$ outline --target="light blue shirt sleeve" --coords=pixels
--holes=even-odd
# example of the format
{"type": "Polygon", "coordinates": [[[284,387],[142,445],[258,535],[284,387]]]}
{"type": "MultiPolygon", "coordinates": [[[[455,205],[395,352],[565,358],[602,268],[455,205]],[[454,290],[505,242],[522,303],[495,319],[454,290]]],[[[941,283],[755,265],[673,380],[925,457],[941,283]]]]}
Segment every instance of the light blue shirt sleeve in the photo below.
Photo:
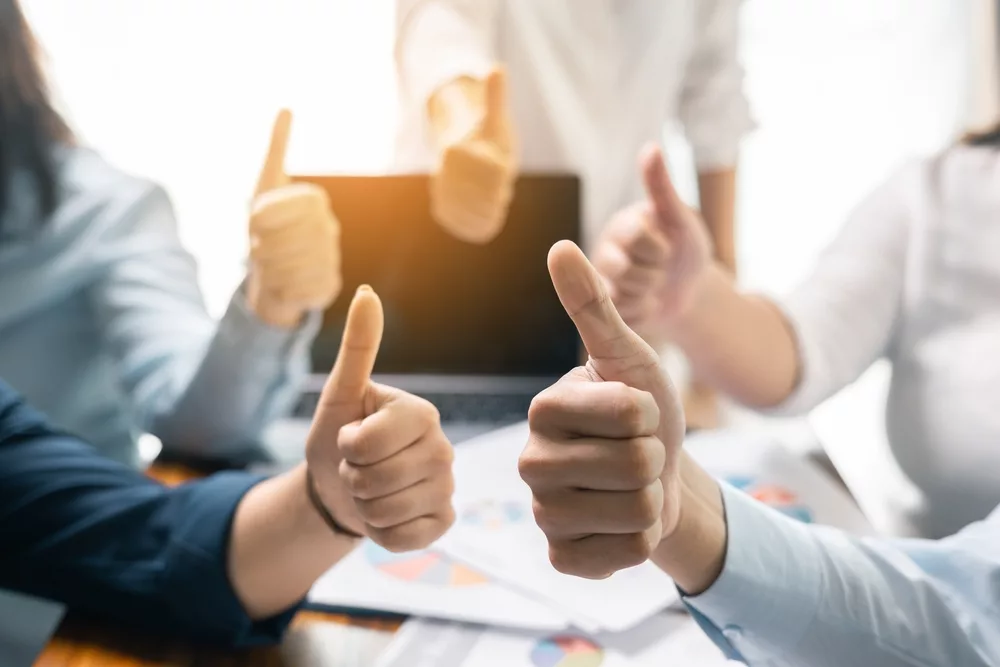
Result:
{"type": "Polygon", "coordinates": [[[852,665],[944,667],[980,667],[1000,665],[1000,511],[948,539],[938,541],[858,539],[837,530],[797,523],[723,484],[723,493],[729,529],[726,562],[720,578],[704,594],[684,599],[696,619],[727,656],[754,666],[818,667],[852,665]]]}
{"type": "Polygon", "coordinates": [[[112,226],[104,243],[111,253],[104,278],[95,285],[90,298],[104,329],[103,337],[118,362],[118,374],[139,426],[160,438],[167,450],[199,455],[225,456],[235,454],[256,441],[268,422],[290,411],[309,368],[309,346],[319,327],[320,313],[314,313],[296,330],[276,329],[260,321],[246,305],[242,289],[235,294],[223,318],[218,323],[207,313],[198,284],[195,261],[181,245],[170,200],[161,188],[150,186],[143,196],[117,214],[121,220],[112,226]]]}

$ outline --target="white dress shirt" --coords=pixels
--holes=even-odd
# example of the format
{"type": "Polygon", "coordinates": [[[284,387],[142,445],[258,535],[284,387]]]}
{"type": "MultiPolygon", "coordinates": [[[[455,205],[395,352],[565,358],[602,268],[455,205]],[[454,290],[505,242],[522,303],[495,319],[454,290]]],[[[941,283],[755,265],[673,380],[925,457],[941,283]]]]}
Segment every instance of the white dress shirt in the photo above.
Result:
{"type": "Polygon", "coordinates": [[[567,171],[581,175],[584,186],[585,241],[592,240],[614,212],[643,196],[637,165],[637,155],[644,142],[661,139],[664,121],[679,120],[693,149],[698,169],[705,172],[735,166],[740,138],[753,126],[742,90],[743,72],[737,55],[740,0],[397,0],[398,31],[395,50],[402,106],[397,165],[403,171],[423,171],[432,166],[426,115],[427,100],[440,86],[462,75],[484,77],[496,62],[506,65],[521,168],[526,171],[567,171]]]}
{"type": "Polygon", "coordinates": [[[830,528],[800,524],[723,484],[728,531],[725,567],[716,582],[702,595],[684,600],[696,619],[727,656],[755,667],[994,667],[1000,663],[1000,510],[956,535],[942,541],[859,539],[830,528]]]}
{"type": "Polygon", "coordinates": [[[909,164],[861,204],[807,279],[781,304],[797,334],[804,369],[798,388],[779,412],[804,413],[858,378],[874,361],[885,356],[892,364],[892,379],[886,407],[886,436],[899,465],[925,497],[912,516],[898,516],[898,524],[912,526],[922,535],[940,538],[984,517],[1000,503],[1000,150],[963,147],[953,148],[937,158],[909,164]]]}

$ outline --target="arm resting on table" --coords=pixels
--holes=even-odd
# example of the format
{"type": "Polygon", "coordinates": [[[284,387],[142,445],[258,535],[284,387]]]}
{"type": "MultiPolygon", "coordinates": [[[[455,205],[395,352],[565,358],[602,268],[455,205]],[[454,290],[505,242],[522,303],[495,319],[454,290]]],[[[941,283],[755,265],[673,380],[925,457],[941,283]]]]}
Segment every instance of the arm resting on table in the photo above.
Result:
{"type": "Polygon", "coordinates": [[[0,383],[0,530],[4,536],[0,550],[0,586],[64,602],[72,607],[164,633],[233,646],[277,641],[311,583],[354,545],[351,540],[332,535],[306,501],[301,469],[267,482],[246,474],[228,473],[169,489],[124,466],[105,459],[80,440],[50,428],[42,416],[24,404],[7,386],[0,383]]]}

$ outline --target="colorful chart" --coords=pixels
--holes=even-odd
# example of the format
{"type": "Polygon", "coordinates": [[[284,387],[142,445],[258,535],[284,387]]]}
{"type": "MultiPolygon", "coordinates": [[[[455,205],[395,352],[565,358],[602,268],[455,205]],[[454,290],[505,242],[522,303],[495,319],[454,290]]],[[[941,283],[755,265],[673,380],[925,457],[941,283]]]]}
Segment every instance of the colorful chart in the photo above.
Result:
{"type": "Polygon", "coordinates": [[[365,542],[365,553],[368,560],[374,568],[387,575],[404,581],[438,586],[459,587],[478,585],[489,583],[488,578],[474,570],[432,551],[420,551],[398,554],[390,552],[371,542],[365,542]]]}
{"type": "Polygon", "coordinates": [[[796,494],[785,488],[774,484],[761,484],[752,478],[742,477],[732,477],[727,480],[731,485],[743,491],[757,500],[781,512],[790,517],[806,523],[812,523],[813,517],[811,510],[806,506],[800,503],[796,494]]]}
{"type": "Polygon", "coordinates": [[[492,530],[497,530],[509,525],[523,521],[527,515],[525,509],[521,504],[514,502],[501,502],[490,500],[486,500],[467,507],[462,513],[462,521],[468,524],[492,530]]]}
{"type": "Polygon", "coordinates": [[[531,653],[532,664],[536,667],[600,667],[604,660],[604,651],[592,641],[583,637],[568,635],[560,635],[543,640],[536,644],[531,653]]]}

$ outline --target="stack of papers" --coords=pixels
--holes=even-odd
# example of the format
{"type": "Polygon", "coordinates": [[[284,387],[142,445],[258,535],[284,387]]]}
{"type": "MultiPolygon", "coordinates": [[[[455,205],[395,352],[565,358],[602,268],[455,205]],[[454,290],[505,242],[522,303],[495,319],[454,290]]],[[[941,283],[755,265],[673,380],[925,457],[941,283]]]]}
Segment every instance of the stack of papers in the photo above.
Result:
{"type": "MultiPolygon", "coordinates": [[[[454,667],[498,664],[589,667],[640,664],[654,656],[674,659],[670,664],[713,664],[706,656],[722,662],[721,653],[705,638],[689,616],[669,609],[678,605],[679,596],[670,578],[649,562],[598,582],[557,573],[549,562],[546,539],[533,520],[530,491],[518,476],[517,461],[529,434],[526,422],[467,441],[456,450],[456,525],[429,550],[395,555],[367,541],[318,581],[308,597],[312,606],[406,614],[425,619],[410,621],[395,643],[415,667],[421,664],[414,656],[426,653],[429,666],[454,667]]],[[[684,445],[694,458],[716,476],[798,520],[833,525],[862,535],[874,532],[846,491],[815,466],[797,457],[765,435],[731,431],[694,436],[684,445]]],[[[395,666],[390,650],[385,667],[395,666]]]]}

